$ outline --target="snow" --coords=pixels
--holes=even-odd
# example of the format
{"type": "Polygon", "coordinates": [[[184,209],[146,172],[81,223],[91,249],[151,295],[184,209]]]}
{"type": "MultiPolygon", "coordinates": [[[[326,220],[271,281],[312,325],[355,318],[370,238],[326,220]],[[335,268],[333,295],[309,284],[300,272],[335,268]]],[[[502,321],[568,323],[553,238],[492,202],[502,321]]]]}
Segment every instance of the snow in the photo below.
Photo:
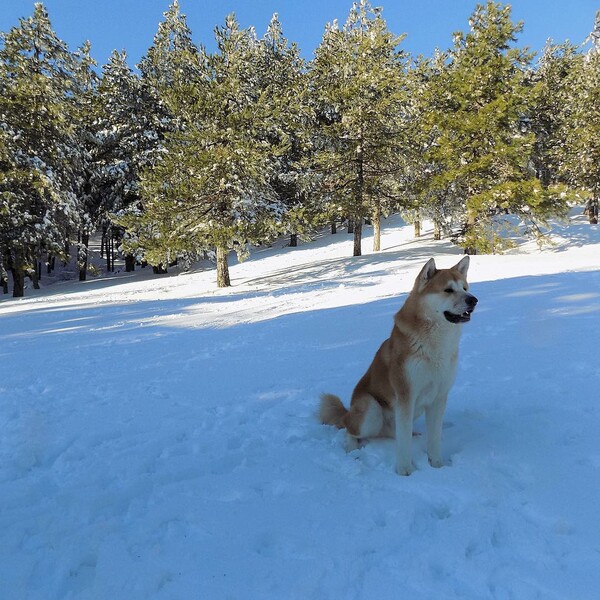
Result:
{"type": "Polygon", "coordinates": [[[415,473],[406,478],[394,474],[393,441],[376,441],[348,454],[343,449],[343,433],[318,423],[315,414],[320,392],[337,393],[346,401],[389,328],[421,265],[433,255],[440,267],[456,263],[460,252],[447,241],[434,242],[429,228],[419,240],[396,218],[384,223],[383,252],[351,258],[352,239],[345,232],[297,247],[265,249],[231,268],[233,288],[217,290],[210,269],[157,278],[141,271],[83,282],[58,282],[21,300],[0,300],[0,598],[31,599],[366,599],[597,598],[600,587],[600,429],[598,343],[600,336],[600,231],[575,214],[569,224],[555,227],[553,246],[540,251],[534,243],[522,243],[507,256],[473,256],[469,279],[479,304],[471,322],[464,326],[459,371],[445,417],[443,453],[448,466],[434,470],[427,464],[424,435],[414,438],[415,473]]]}

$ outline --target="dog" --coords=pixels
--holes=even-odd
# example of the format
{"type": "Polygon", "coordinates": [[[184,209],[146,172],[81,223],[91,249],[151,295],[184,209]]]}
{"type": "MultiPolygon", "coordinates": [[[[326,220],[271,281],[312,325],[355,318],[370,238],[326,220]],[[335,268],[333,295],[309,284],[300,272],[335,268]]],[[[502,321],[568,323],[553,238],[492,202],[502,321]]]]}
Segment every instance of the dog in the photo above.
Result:
{"type": "Polygon", "coordinates": [[[454,382],[457,366],[459,343],[464,323],[469,322],[478,300],[469,290],[467,279],[469,256],[465,255],[453,268],[437,269],[433,258],[426,263],[415,280],[414,286],[404,304],[396,314],[390,337],[383,342],[367,371],[354,388],[349,411],[345,408],[340,398],[332,394],[322,394],[319,415],[322,423],[346,429],[348,451],[357,448],[361,440],[379,437],[396,437],[396,473],[407,476],[414,470],[411,453],[414,420],[425,412],[428,461],[435,468],[443,467],[441,448],[442,424],[449,391],[454,382]]]}

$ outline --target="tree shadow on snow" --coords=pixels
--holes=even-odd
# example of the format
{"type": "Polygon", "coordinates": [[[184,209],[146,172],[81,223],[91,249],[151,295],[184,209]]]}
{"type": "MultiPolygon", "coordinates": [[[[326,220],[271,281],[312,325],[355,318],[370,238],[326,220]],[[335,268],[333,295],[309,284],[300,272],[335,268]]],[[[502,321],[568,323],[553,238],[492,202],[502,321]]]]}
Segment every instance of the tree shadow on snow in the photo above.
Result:
{"type": "MultiPolygon", "coordinates": [[[[235,323],[236,311],[228,313],[228,304],[236,300],[252,299],[305,291],[305,284],[290,279],[281,291],[244,292],[238,295],[165,300],[144,300],[119,304],[79,304],[59,306],[32,306],[20,312],[0,314],[0,347],[9,352],[12,343],[29,340],[51,353],[63,343],[77,347],[109,343],[124,345],[161,339],[161,346],[174,355],[206,348],[210,351],[225,343],[228,358],[242,353],[248,361],[276,365],[282,361],[313,362],[312,379],[318,378],[327,389],[330,377],[338,382],[348,380],[345,388],[348,393],[366,368],[375,350],[390,333],[393,316],[404,300],[404,294],[371,302],[326,309],[309,309],[282,315],[268,309],[255,320],[252,313],[257,304],[250,302],[239,323],[235,323]],[[194,321],[191,316],[209,306],[216,319],[221,314],[228,314],[229,322],[194,321]],[[346,348],[353,348],[354,355],[342,356],[346,348]]],[[[499,331],[502,339],[511,341],[506,351],[514,360],[527,360],[527,353],[561,348],[575,318],[586,326],[586,334],[578,340],[579,352],[593,361],[594,348],[585,349],[586,344],[593,344],[598,337],[593,333],[600,328],[600,271],[522,277],[473,284],[472,291],[480,300],[472,321],[464,327],[463,347],[477,346],[480,353],[488,346],[491,361],[494,353],[502,352],[495,340],[499,331]]],[[[328,286],[353,285],[351,274],[323,284],[328,286]]],[[[276,385],[276,370],[268,366],[263,375],[276,385]]],[[[329,267],[325,263],[314,268],[325,273],[329,267]]],[[[344,261],[336,261],[344,267],[344,261]]]]}

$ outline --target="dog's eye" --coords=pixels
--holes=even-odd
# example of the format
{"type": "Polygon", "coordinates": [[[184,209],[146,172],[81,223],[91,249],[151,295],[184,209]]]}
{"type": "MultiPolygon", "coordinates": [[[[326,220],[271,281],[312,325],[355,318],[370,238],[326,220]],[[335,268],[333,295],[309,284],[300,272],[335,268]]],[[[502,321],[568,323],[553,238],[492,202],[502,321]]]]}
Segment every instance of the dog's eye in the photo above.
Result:
{"type": "Polygon", "coordinates": [[[447,293],[452,293],[455,291],[451,288],[446,288],[444,291],[447,293]]]}

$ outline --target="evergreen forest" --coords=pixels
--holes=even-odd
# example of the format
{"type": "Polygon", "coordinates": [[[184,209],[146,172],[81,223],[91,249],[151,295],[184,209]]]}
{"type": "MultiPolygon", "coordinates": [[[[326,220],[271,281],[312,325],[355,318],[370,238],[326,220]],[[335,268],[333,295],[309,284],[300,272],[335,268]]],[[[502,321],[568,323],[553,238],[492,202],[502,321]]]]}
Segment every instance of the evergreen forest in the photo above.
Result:
{"type": "Polygon", "coordinates": [[[230,286],[228,256],[249,257],[250,249],[286,235],[292,247],[324,227],[347,226],[354,237],[353,254],[361,255],[363,226],[373,227],[373,250],[380,250],[380,230],[386,216],[398,212],[418,230],[424,218],[433,222],[435,238],[447,237],[469,254],[502,252],[511,241],[506,229],[517,225],[530,236],[542,236],[549,219],[564,216],[574,203],[585,205],[590,223],[597,223],[600,180],[600,16],[590,15],[590,38],[584,46],[550,42],[536,53],[518,43],[523,24],[512,20],[510,5],[491,1],[476,5],[464,31],[453,33],[452,46],[429,57],[411,55],[403,49],[403,35],[389,31],[383,11],[364,0],[354,2],[344,23],[328,23],[311,60],[304,59],[297,44],[287,39],[276,13],[262,35],[241,27],[233,14],[214,30],[215,50],[209,52],[192,34],[178,0],[173,0],[140,64],[132,68],[125,51],[114,51],[106,65],[96,65],[89,42],[72,50],[56,35],[46,8],[40,2],[9,31],[0,33],[0,283],[4,292],[23,297],[27,277],[37,286],[41,271],[76,254],[80,281],[92,273],[88,258],[90,238],[99,235],[109,271],[119,254],[129,271],[146,264],[160,275],[176,264],[185,267],[204,257],[215,261],[217,286],[230,286]]]}

